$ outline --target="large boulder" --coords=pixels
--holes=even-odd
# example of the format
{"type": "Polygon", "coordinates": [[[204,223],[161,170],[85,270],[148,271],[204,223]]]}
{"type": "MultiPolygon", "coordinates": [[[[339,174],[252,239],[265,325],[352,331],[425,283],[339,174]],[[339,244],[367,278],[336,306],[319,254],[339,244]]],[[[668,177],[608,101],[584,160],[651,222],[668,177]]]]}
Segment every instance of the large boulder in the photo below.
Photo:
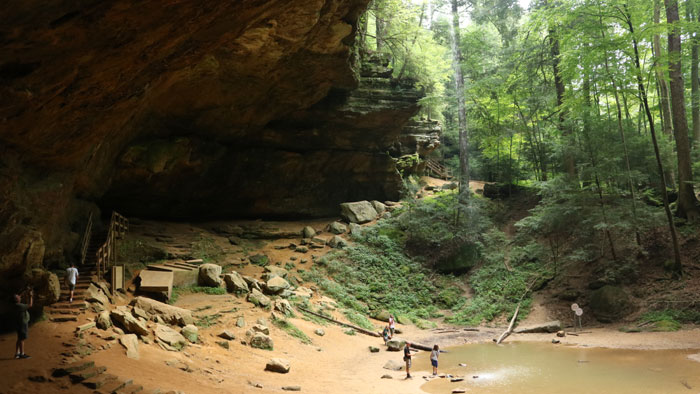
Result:
{"type": "Polygon", "coordinates": [[[331,233],[336,234],[343,234],[347,232],[347,226],[344,224],[336,221],[329,224],[328,229],[331,233]]]}
{"type": "Polygon", "coordinates": [[[344,239],[337,235],[336,235],[332,237],[328,243],[329,246],[333,248],[342,248],[346,246],[347,246],[347,242],[344,239]]]}
{"type": "Polygon", "coordinates": [[[311,238],[315,236],[316,235],[316,231],[310,226],[305,226],[302,231],[302,237],[305,238],[311,238]]]}
{"type": "Polygon", "coordinates": [[[590,307],[593,314],[599,321],[606,323],[614,322],[622,318],[631,312],[633,308],[632,300],[625,290],[616,286],[606,285],[594,291],[591,296],[590,303],[590,307]]]}
{"type": "Polygon", "coordinates": [[[43,305],[49,305],[59,301],[61,292],[61,285],[59,279],[56,274],[53,273],[40,268],[36,268],[31,271],[31,277],[30,282],[35,291],[34,300],[36,304],[43,305]]]}
{"type": "Polygon", "coordinates": [[[390,315],[390,313],[386,310],[377,310],[373,312],[372,312],[370,316],[371,317],[377,320],[384,322],[388,322],[390,315]]]}
{"type": "Polygon", "coordinates": [[[232,272],[224,275],[224,282],[226,283],[227,291],[238,294],[247,293],[250,291],[248,285],[241,275],[236,272],[232,272]]]}
{"type": "Polygon", "coordinates": [[[291,305],[288,300],[280,299],[279,299],[274,301],[273,306],[273,310],[280,312],[285,315],[289,315],[293,314],[293,310],[291,305]]]}
{"type": "Polygon", "coordinates": [[[348,202],[340,204],[341,212],[341,216],[350,223],[365,223],[373,220],[378,216],[377,212],[370,202],[366,201],[360,201],[356,202],[348,202]]]}
{"type": "Polygon", "coordinates": [[[248,296],[247,300],[257,306],[263,307],[267,307],[269,306],[271,302],[269,298],[256,289],[253,289],[253,290],[248,296]]]}
{"type": "Polygon", "coordinates": [[[158,316],[166,323],[174,325],[184,326],[190,324],[194,324],[194,319],[190,310],[170,305],[145,297],[137,297],[131,301],[130,305],[140,308],[150,316],[158,316]]]}
{"type": "Polygon", "coordinates": [[[138,337],[134,334],[126,334],[119,337],[119,341],[122,346],[126,349],[126,353],[127,357],[132,359],[139,360],[138,341],[138,337]]]}
{"type": "Polygon", "coordinates": [[[106,310],[98,314],[95,321],[96,321],[96,326],[104,331],[112,326],[112,322],[110,316],[110,312],[106,310]]]}
{"type": "Polygon", "coordinates": [[[199,267],[198,283],[203,286],[215,287],[219,287],[221,285],[221,281],[220,276],[222,271],[222,267],[216,264],[204,264],[199,267]]]}
{"type": "Polygon", "coordinates": [[[264,272],[270,275],[267,275],[268,279],[277,276],[284,278],[288,277],[288,271],[285,269],[280,267],[274,266],[269,266],[265,267],[264,272]]]}
{"type": "Polygon", "coordinates": [[[267,335],[259,332],[254,334],[254,336],[250,339],[250,343],[251,347],[260,349],[269,350],[273,350],[274,345],[272,339],[267,335]]]}
{"type": "Polygon", "coordinates": [[[85,293],[85,300],[89,302],[95,302],[99,303],[103,305],[109,305],[110,303],[108,298],[101,288],[100,288],[93,283],[91,283],[87,289],[85,293]]]}
{"type": "Polygon", "coordinates": [[[250,256],[249,259],[252,264],[261,266],[265,266],[269,264],[269,257],[263,254],[255,254],[257,255],[250,256]]]}
{"type": "Polygon", "coordinates": [[[289,283],[281,277],[275,276],[277,277],[273,277],[266,282],[266,288],[270,294],[278,294],[290,287],[289,283]]]}
{"type": "Polygon", "coordinates": [[[167,326],[161,324],[157,324],[154,332],[156,340],[164,349],[172,351],[179,351],[183,349],[187,344],[187,339],[182,335],[173,329],[167,326]]]}
{"type": "Polygon", "coordinates": [[[533,325],[520,328],[513,331],[516,333],[556,333],[562,329],[561,322],[557,320],[533,325]]]}
{"type": "Polygon", "coordinates": [[[383,214],[386,210],[386,205],[381,202],[380,202],[376,200],[372,200],[371,203],[373,207],[379,215],[383,214]]]}
{"type": "Polygon", "coordinates": [[[113,322],[127,333],[133,333],[138,335],[141,337],[149,336],[149,331],[146,326],[145,321],[142,321],[133,316],[131,312],[124,306],[116,308],[110,312],[110,317],[113,322]]]}
{"type": "Polygon", "coordinates": [[[387,342],[387,350],[390,351],[400,351],[404,348],[405,344],[405,340],[396,339],[392,339],[388,341],[387,342]]]}
{"type": "Polygon", "coordinates": [[[288,360],[280,358],[272,358],[266,365],[265,370],[273,372],[282,373],[288,373],[290,369],[290,363],[288,360]]]}

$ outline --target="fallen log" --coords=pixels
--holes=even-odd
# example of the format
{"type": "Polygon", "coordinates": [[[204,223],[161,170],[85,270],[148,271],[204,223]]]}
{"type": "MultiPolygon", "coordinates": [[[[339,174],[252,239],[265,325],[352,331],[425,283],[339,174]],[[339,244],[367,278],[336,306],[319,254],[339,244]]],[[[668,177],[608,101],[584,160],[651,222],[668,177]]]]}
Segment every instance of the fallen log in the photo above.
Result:
{"type": "MultiPolygon", "coordinates": [[[[417,343],[412,341],[399,338],[395,338],[395,339],[406,342],[410,343],[410,348],[412,348],[425,351],[432,351],[434,347],[417,343]]],[[[440,353],[446,353],[448,352],[444,350],[440,350],[440,353]]]]}
{"type": "Polygon", "coordinates": [[[306,309],[302,307],[296,307],[305,312],[318,317],[332,322],[339,325],[351,328],[359,332],[370,336],[377,337],[381,337],[380,333],[370,331],[353,325],[341,322],[323,315],[306,309]]]}
{"type": "Polygon", "coordinates": [[[466,331],[477,332],[480,330],[477,328],[463,328],[463,331],[466,331]]]}
{"type": "Polygon", "coordinates": [[[520,306],[520,302],[517,306],[509,325],[506,331],[503,333],[501,335],[496,342],[496,344],[499,344],[504,340],[512,333],[514,326],[519,310],[520,306]]]}

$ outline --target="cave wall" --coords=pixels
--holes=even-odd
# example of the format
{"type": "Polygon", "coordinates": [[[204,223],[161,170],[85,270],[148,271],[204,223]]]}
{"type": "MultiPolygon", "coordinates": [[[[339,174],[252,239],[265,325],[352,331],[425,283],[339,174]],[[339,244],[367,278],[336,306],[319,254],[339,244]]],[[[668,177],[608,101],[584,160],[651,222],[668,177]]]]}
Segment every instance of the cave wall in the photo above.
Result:
{"type": "Polygon", "coordinates": [[[416,113],[422,93],[409,81],[393,82],[386,59],[377,58],[357,69],[353,50],[356,22],[370,0],[287,0],[147,2],[132,0],[105,1],[88,0],[66,1],[10,0],[0,4],[0,281],[13,287],[36,266],[59,267],[77,258],[77,249],[88,215],[116,209],[128,215],[174,219],[204,219],[227,216],[286,217],[336,215],[338,202],[362,199],[397,199],[402,184],[390,152],[407,121],[416,113]]]}

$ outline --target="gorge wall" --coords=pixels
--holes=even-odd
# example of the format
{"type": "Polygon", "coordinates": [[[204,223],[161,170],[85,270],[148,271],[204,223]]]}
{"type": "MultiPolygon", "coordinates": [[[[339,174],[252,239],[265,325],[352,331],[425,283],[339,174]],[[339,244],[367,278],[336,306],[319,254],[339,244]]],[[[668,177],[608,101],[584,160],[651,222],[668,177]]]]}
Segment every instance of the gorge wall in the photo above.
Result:
{"type": "Polygon", "coordinates": [[[203,219],[228,216],[265,217],[320,216],[337,214],[337,203],[353,199],[398,199],[401,182],[392,155],[404,154],[413,139],[397,141],[408,121],[417,111],[421,92],[410,83],[392,81],[386,62],[376,61],[358,69],[353,49],[356,23],[369,0],[308,0],[144,2],[132,0],[105,2],[92,0],[43,2],[11,0],[0,5],[0,273],[0,287],[12,286],[35,267],[59,266],[74,257],[88,213],[116,209],[127,215],[175,219],[203,219]]]}

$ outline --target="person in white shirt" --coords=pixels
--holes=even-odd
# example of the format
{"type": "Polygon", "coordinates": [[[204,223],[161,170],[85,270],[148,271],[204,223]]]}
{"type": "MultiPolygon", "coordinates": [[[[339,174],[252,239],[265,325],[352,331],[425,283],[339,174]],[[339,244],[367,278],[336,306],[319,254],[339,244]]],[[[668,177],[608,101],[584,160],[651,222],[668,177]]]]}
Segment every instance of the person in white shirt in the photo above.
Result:
{"type": "Polygon", "coordinates": [[[430,358],[433,369],[433,375],[437,375],[438,362],[439,352],[439,345],[435,344],[432,351],[431,352],[430,358]]]}
{"type": "Polygon", "coordinates": [[[390,315],[388,320],[389,324],[390,334],[391,334],[390,338],[393,338],[395,329],[395,321],[393,315],[390,315]]]}
{"type": "Polygon", "coordinates": [[[79,275],[78,271],[73,262],[70,267],[66,271],[66,283],[70,291],[70,297],[69,302],[73,302],[74,291],[79,275]]]}

